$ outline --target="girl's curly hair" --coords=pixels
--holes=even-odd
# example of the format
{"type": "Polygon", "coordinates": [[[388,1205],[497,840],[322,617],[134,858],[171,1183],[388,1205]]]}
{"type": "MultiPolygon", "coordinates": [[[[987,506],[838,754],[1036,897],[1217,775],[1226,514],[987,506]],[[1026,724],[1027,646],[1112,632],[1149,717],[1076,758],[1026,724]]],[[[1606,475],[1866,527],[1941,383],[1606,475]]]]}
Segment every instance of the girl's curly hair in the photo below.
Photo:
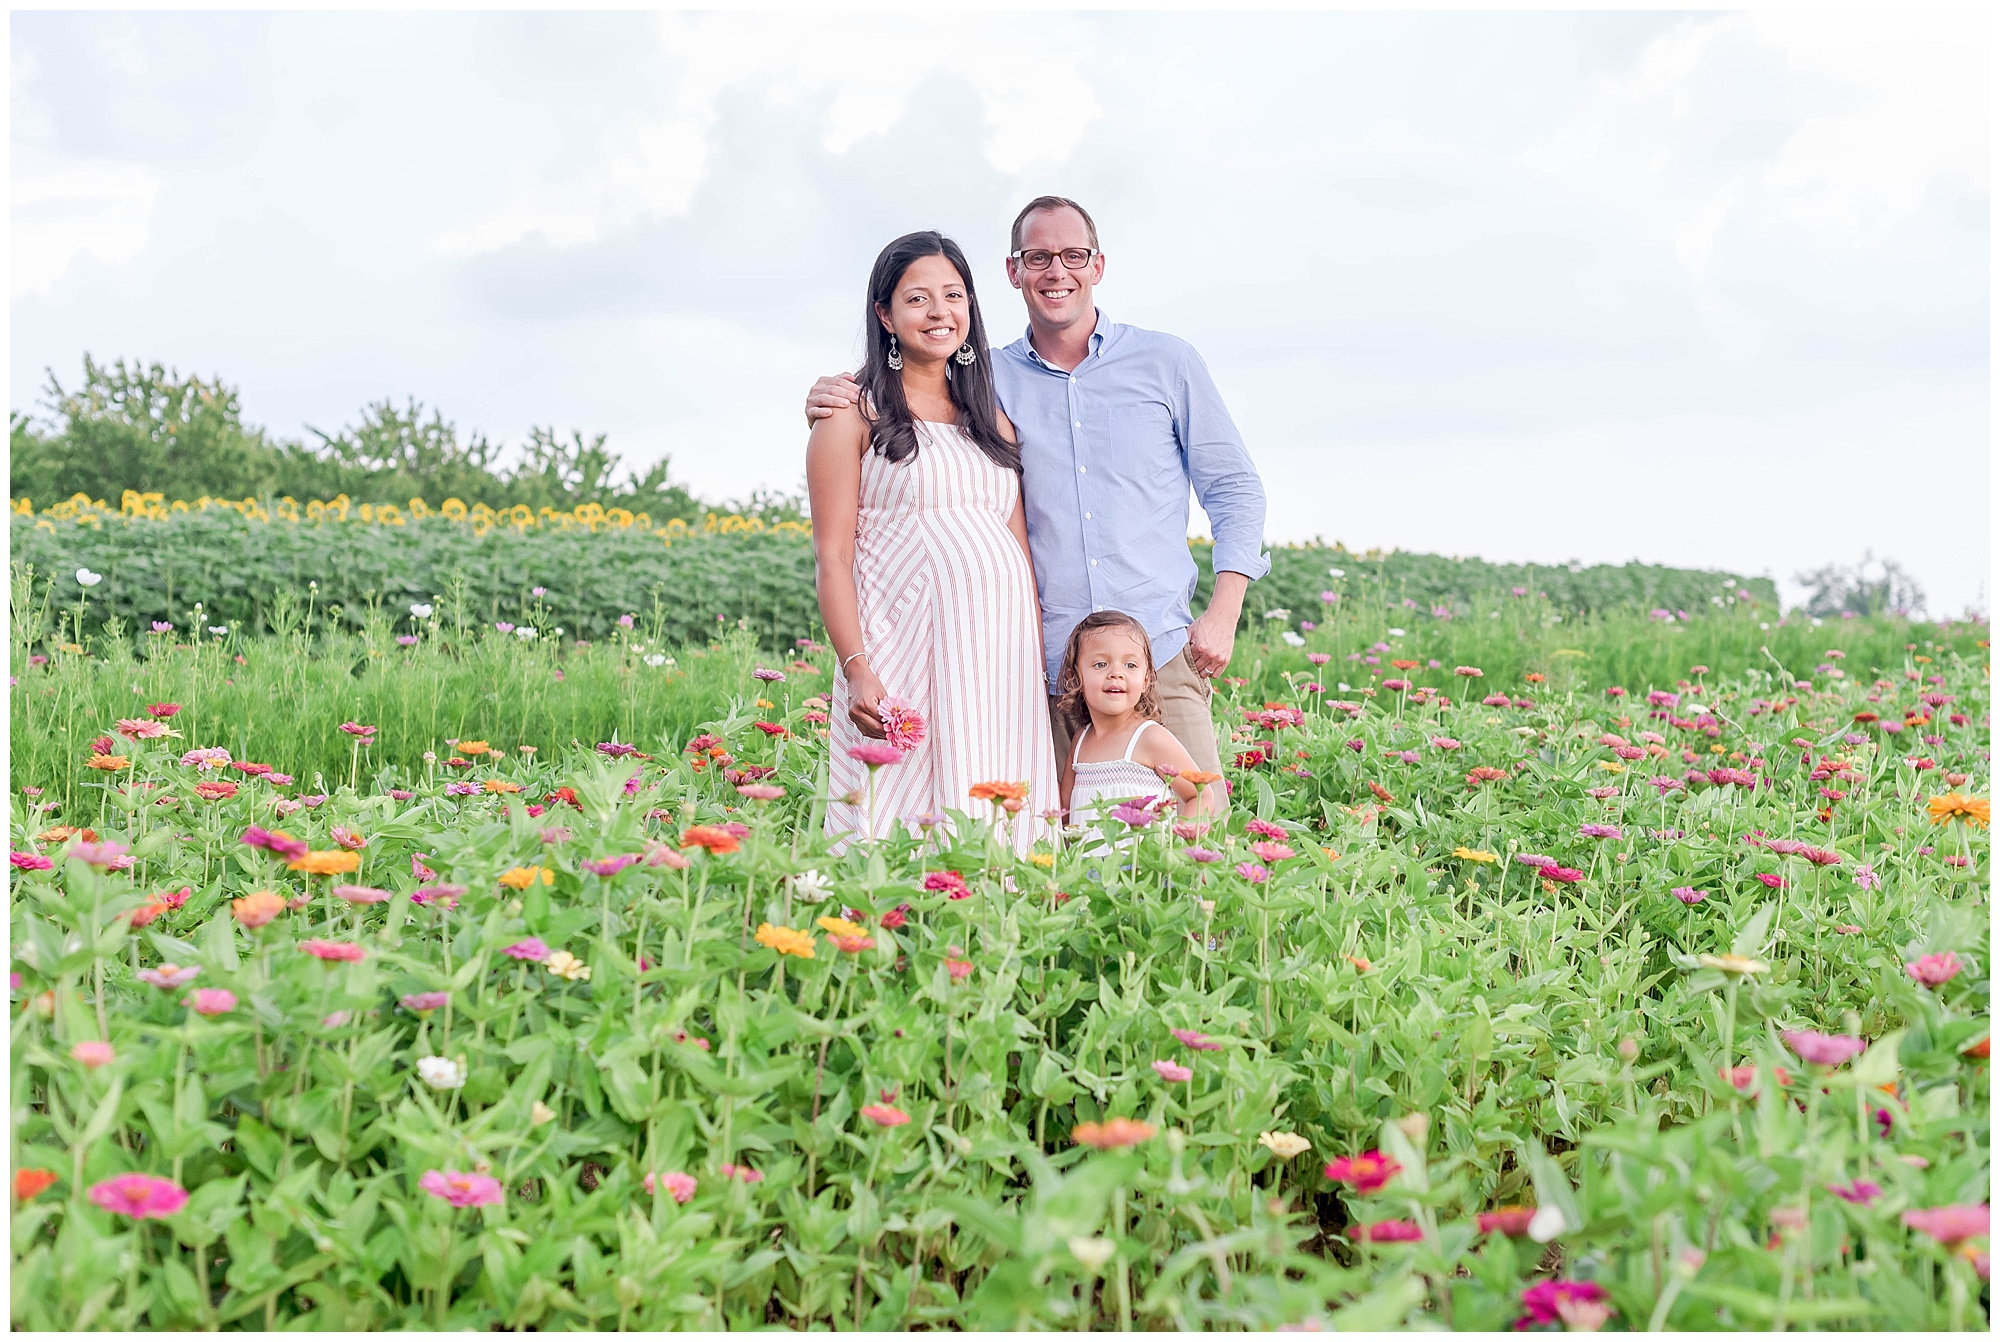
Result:
{"type": "Polygon", "coordinates": [[[1109,628],[1129,632],[1136,637],[1145,654],[1147,681],[1137,700],[1137,712],[1143,717],[1158,721],[1160,713],[1154,693],[1157,675],[1152,658],[1150,639],[1143,625],[1133,617],[1122,612],[1105,610],[1087,615],[1074,627],[1068,639],[1057,682],[1057,710],[1071,736],[1077,735],[1090,720],[1083,694],[1078,666],[1081,642],[1089,634],[1109,628]]]}

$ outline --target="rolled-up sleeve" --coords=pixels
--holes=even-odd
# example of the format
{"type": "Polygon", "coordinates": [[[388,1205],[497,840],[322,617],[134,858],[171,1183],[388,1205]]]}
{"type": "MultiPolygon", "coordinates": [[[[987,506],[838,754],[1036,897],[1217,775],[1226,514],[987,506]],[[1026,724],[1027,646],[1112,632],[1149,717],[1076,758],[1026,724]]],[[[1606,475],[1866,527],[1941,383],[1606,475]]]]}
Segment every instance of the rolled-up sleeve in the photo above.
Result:
{"type": "Polygon", "coordinates": [[[1179,379],[1180,399],[1177,428],[1195,496],[1208,517],[1213,534],[1213,570],[1238,572],[1255,581],[1268,573],[1272,563],[1262,547],[1267,498],[1259,474],[1203,360],[1193,348],[1186,345],[1179,379]]]}

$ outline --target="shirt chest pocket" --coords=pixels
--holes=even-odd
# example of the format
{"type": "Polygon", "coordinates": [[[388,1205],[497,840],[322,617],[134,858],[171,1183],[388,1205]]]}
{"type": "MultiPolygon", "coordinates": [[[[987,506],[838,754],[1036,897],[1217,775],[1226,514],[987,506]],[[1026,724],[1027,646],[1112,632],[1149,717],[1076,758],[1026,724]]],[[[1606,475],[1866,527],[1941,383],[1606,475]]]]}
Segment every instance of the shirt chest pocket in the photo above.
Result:
{"type": "Polygon", "coordinates": [[[1174,421],[1168,405],[1150,400],[1106,406],[1085,418],[1091,457],[1108,478],[1150,485],[1167,484],[1186,475],[1174,421]]]}

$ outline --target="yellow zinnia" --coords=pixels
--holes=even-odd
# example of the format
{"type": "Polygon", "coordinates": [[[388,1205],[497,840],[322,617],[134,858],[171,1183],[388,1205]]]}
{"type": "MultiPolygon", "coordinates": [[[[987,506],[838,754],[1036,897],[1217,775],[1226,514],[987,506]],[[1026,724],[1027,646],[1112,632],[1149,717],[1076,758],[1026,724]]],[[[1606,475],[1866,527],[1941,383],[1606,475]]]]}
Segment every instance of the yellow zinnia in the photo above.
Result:
{"type": "Polygon", "coordinates": [[[1975,798],[1954,791],[1932,799],[1927,803],[1932,824],[1942,824],[1955,820],[1985,829],[1990,826],[1990,799],[1975,798]]]}
{"type": "Polygon", "coordinates": [[[817,921],[817,925],[832,935],[840,937],[852,937],[865,935],[864,928],[844,918],[831,916],[822,916],[817,921]]]}
{"type": "Polygon", "coordinates": [[[1055,860],[1054,855],[1049,853],[1032,853],[1029,860],[1036,866],[1044,868],[1052,868],[1055,860]]]}
{"type": "Polygon", "coordinates": [[[1614,761],[1600,761],[1597,766],[1604,771],[1615,774],[1621,774],[1626,771],[1624,765],[1614,761]]]}
{"type": "Polygon", "coordinates": [[[794,929],[777,927],[767,922],[760,925],[753,938],[760,944],[770,948],[782,955],[787,954],[808,959],[815,958],[813,937],[808,933],[794,929]]]}
{"type": "Polygon", "coordinates": [[[1460,859],[1484,864],[1495,863],[1498,859],[1498,855],[1488,851],[1459,847],[1454,849],[1453,856],[1460,859]]]}
{"type": "Polygon", "coordinates": [[[356,871],[362,861],[357,852],[337,849],[310,851],[288,865],[288,870],[304,872],[309,875],[332,875],[356,871]]]}
{"type": "Polygon", "coordinates": [[[1767,963],[1748,957],[1731,953],[1722,955],[1703,954],[1698,957],[1698,962],[1702,967],[1716,969],[1726,973],[1747,975],[1767,972],[1770,967],[1767,963]]]}
{"type": "Polygon", "coordinates": [[[545,884],[553,884],[553,874],[548,868],[537,866],[516,866],[501,874],[498,879],[499,883],[515,890],[524,890],[538,880],[545,884]]]}

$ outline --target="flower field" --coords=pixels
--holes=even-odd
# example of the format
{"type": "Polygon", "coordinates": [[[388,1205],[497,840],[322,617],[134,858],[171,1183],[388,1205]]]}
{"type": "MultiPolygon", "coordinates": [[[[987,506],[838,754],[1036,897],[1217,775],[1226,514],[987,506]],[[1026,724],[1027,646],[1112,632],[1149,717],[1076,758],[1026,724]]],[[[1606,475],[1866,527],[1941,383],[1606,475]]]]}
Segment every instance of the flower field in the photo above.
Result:
{"type": "Polygon", "coordinates": [[[1122,866],[1064,833],[1017,861],[1002,832],[1054,803],[977,800],[918,839],[829,856],[821,828],[829,656],[814,644],[760,657],[750,634],[671,650],[639,620],[586,649],[428,615],[357,632],[123,641],[15,658],[11,852],[13,1317],[15,1327],[1060,1328],[1987,1328],[1990,695],[1984,630],[1876,622],[1760,630],[1749,614],[1568,629],[1474,610],[1409,631],[1328,601],[1311,627],[1238,645],[1239,679],[1218,690],[1234,810],[1215,827],[1121,822],[1122,866]],[[1751,648],[1716,671],[1688,652],[1751,648]]]}

